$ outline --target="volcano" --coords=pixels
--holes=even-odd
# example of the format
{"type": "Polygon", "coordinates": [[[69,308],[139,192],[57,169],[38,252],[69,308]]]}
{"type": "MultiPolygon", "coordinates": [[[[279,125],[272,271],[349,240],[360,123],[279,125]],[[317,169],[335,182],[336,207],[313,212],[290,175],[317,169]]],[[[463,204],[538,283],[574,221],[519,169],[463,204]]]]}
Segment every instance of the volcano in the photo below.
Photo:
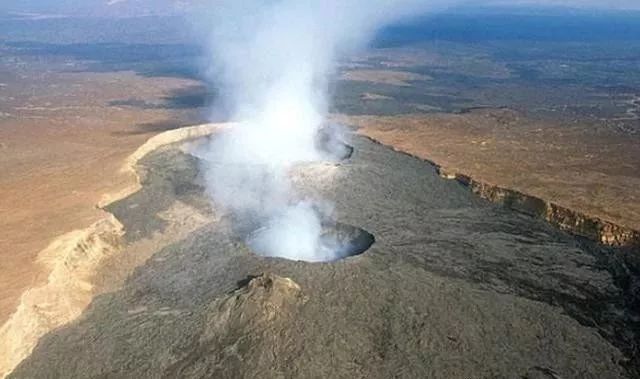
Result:
{"type": "Polygon", "coordinates": [[[120,287],[97,297],[79,319],[44,336],[31,355],[16,368],[11,378],[74,377],[199,378],[308,378],[472,378],[497,377],[556,378],[629,378],[638,375],[638,311],[637,252],[602,246],[557,229],[543,221],[482,200],[458,182],[441,178],[434,166],[360,136],[352,135],[348,161],[299,164],[289,173],[298,193],[307,198],[326,199],[336,205],[331,220],[323,220],[323,242],[341,250],[343,259],[327,262],[306,262],[256,254],[249,238],[237,232],[232,216],[210,205],[205,195],[197,158],[175,145],[159,149],[138,163],[142,186],[138,192],[106,208],[125,226],[125,253],[165,232],[176,219],[174,209],[189,209],[188,215],[207,220],[175,243],[157,248],[120,287]]]}

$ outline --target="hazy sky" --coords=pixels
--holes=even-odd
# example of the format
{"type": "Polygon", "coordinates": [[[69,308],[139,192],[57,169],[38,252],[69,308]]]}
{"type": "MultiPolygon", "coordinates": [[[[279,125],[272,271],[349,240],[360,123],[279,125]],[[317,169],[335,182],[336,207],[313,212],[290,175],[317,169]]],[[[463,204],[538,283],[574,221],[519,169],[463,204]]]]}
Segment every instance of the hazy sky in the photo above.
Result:
{"type": "MultiPolygon", "coordinates": [[[[119,15],[133,16],[150,13],[170,13],[186,7],[191,3],[215,3],[215,0],[7,0],[0,0],[0,11],[33,12],[64,14],[119,15]]],[[[506,6],[511,7],[515,6],[542,7],[546,6],[578,8],[623,9],[629,9],[640,10],[640,0],[452,0],[451,4],[465,4],[475,6],[506,6]]]]}
{"type": "Polygon", "coordinates": [[[492,1],[480,2],[489,5],[512,6],[522,6],[522,5],[535,7],[536,6],[552,6],[578,8],[625,9],[629,9],[640,10],[640,0],[490,0],[492,1]]]}

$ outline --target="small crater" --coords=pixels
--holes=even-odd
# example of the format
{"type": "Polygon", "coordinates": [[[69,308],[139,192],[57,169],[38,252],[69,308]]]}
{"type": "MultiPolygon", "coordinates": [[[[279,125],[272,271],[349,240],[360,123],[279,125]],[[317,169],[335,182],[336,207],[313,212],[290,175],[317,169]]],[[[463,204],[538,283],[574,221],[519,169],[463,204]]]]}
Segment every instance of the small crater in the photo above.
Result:
{"type": "Polygon", "coordinates": [[[326,154],[328,159],[332,161],[338,162],[350,159],[354,152],[354,148],[343,141],[341,134],[337,129],[338,128],[326,127],[318,132],[316,139],[316,148],[326,154]]]}
{"type": "Polygon", "coordinates": [[[320,245],[324,248],[333,251],[337,258],[337,260],[359,255],[364,253],[372,246],[375,241],[375,237],[365,230],[354,226],[340,223],[335,223],[332,225],[323,227],[323,233],[320,238],[320,245]]]}
{"type": "MultiPolygon", "coordinates": [[[[278,235],[268,228],[261,228],[249,234],[246,240],[247,245],[256,253],[261,256],[276,257],[299,261],[316,262],[333,262],[354,256],[360,255],[367,251],[375,242],[375,237],[370,233],[363,229],[346,224],[334,222],[327,222],[322,224],[322,228],[320,233],[311,249],[307,246],[301,246],[299,251],[289,249],[285,252],[278,249],[279,243],[272,244],[273,235],[278,235]]],[[[309,241],[305,239],[305,243],[309,241]]]]}

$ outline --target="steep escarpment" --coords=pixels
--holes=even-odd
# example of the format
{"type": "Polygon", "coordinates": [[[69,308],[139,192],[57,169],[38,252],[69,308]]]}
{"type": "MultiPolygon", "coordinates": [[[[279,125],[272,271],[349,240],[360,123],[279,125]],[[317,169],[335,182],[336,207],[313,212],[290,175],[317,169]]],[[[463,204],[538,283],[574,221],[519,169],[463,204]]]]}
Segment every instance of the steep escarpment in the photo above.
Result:
{"type": "Polygon", "coordinates": [[[579,236],[611,246],[640,248],[640,232],[608,221],[579,212],[525,193],[477,181],[467,175],[459,174],[443,174],[444,176],[451,177],[470,188],[472,192],[483,198],[529,215],[542,218],[558,228],[579,236]]]}
{"type": "Polygon", "coordinates": [[[136,181],[129,187],[115,193],[105,194],[98,204],[98,208],[103,208],[136,192],[141,188],[140,181],[136,167],[137,163],[148,154],[161,147],[177,142],[190,140],[209,135],[232,126],[232,124],[205,124],[186,127],[167,131],[154,136],[148,140],[126,159],[121,170],[129,172],[136,177],[136,181]]]}
{"type": "Polygon", "coordinates": [[[39,262],[49,268],[50,272],[47,283],[42,286],[30,289],[22,295],[18,308],[0,329],[0,377],[4,377],[21,361],[28,356],[40,337],[52,330],[78,317],[91,300],[95,293],[92,279],[100,265],[109,257],[119,252],[122,244],[123,227],[115,217],[109,215],[85,229],[71,232],[60,237],[51,243],[39,256],[39,262]]]}
{"type": "MultiPolygon", "coordinates": [[[[576,122],[554,117],[538,117],[531,113],[507,108],[466,109],[459,113],[410,114],[395,116],[341,116],[338,120],[357,128],[359,134],[365,135],[395,149],[432,162],[442,168],[443,176],[453,179],[459,177],[463,183],[471,183],[478,193],[488,198],[514,200],[514,205],[533,202],[540,199],[547,204],[534,207],[534,213],[569,231],[611,245],[633,245],[640,228],[640,165],[637,154],[639,141],[636,135],[624,133],[605,127],[600,123],[583,120],[576,122]]],[[[531,213],[529,205],[523,207],[531,213]]]]}
{"type": "Polygon", "coordinates": [[[562,230],[609,246],[621,247],[640,248],[640,231],[635,230],[603,219],[580,212],[526,193],[477,180],[468,175],[450,171],[432,160],[408,152],[398,147],[388,145],[374,138],[367,136],[371,141],[389,147],[395,151],[424,161],[433,166],[441,177],[457,181],[467,187],[475,194],[482,198],[528,215],[541,218],[562,230]]]}
{"type": "MultiPolygon", "coordinates": [[[[130,271],[159,247],[184,237],[186,233],[209,221],[204,215],[182,203],[178,202],[159,215],[165,223],[166,232],[162,235],[151,236],[145,241],[131,245],[124,236],[129,233],[113,214],[105,210],[103,218],[85,229],[73,231],[57,238],[38,255],[38,262],[48,269],[49,274],[45,284],[28,290],[22,295],[17,309],[0,329],[0,377],[4,377],[29,354],[43,335],[77,318],[97,294],[117,288],[114,277],[121,283],[130,271]],[[126,247],[134,253],[133,257],[126,258],[127,262],[119,268],[114,262],[123,263],[119,256],[126,247]],[[109,284],[100,272],[108,265],[114,271],[109,284]]],[[[105,195],[98,207],[105,209],[111,204],[135,193],[141,188],[138,165],[143,158],[163,146],[211,134],[228,126],[220,124],[207,124],[168,131],[152,137],[127,159],[122,168],[135,174],[136,183],[118,193],[105,195]]]]}

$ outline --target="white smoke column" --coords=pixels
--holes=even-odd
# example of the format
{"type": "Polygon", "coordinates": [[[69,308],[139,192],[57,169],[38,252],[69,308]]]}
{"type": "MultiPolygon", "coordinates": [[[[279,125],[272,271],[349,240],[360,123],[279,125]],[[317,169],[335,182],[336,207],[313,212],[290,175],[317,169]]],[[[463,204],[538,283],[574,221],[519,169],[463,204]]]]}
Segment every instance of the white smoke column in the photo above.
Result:
{"type": "Polygon", "coordinates": [[[315,141],[318,130],[323,124],[327,110],[327,82],[337,58],[365,44],[379,28],[402,17],[426,11],[428,6],[425,1],[407,0],[386,1],[382,0],[290,0],[260,1],[235,0],[212,2],[209,21],[212,28],[211,59],[211,77],[222,85],[221,94],[231,104],[233,117],[240,125],[225,135],[213,141],[205,154],[208,190],[216,204],[227,208],[243,223],[250,221],[255,224],[241,227],[259,229],[254,233],[253,246],[262,254],[309,261],[329,261],[336,258],[320,246],[321,222],[312,204],[296,199],[287,179],[287,170],[293,163],[323,159],[323,153],[317,150],[315,141]]]}

